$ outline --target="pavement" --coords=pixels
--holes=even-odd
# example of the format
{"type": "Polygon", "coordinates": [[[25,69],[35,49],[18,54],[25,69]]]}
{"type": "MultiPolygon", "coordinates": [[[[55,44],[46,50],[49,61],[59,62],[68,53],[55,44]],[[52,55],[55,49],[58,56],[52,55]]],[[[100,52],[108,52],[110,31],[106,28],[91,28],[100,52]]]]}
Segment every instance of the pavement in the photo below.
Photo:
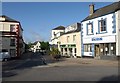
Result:
{"type": "MultiPolygon", "coordinates": [[[[47,63],[48,64],[44,66],[77,66],[79,65],[88,66],[118,66],[118,61],[116,60],[105,60],[90,58],[62,58],[58,60],[58,61],[53,59],[51,56],[47,55],[42,55],[44,61],[45,59],[45,63],[47,63]]],[[[14,69],[19,66],[25,63],[34,57],[32,55],[35,53],[29,52],[28,53],[24,53],[21,57],[21,58],[16,60],[15,58],[15,60],[11,60],[6,62],[2,62],[2,70],[7,71],[5,70],[10,70],[14,69]]],[[[39,66],[41,66],[40,64],[39,66]]],[[[43,66],[45,65],[41,65],[43,66]]]]}
{"type": "Polygon", "coordinates": [[[44,55],[46,56],[42,56],[47,60],[45,61],[49,64],[46,66],[76,66],[80,65],[87,66],[113,66],[118,67],[118,60],[104,60],[92,58],[63,58],[58,61],[52,59],[52,57],[50,56],[44,55]]]}

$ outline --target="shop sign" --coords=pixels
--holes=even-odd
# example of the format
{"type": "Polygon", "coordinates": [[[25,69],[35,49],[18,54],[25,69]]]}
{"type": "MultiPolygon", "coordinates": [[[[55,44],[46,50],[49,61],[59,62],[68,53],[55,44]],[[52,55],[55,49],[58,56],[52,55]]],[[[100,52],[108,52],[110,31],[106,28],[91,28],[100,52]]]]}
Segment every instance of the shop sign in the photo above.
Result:
{"type": "Polygon", "coordinates": [[[101,37],[99,38],[92,38],[92,41],[99,41],[103,40],[101,37]]]}

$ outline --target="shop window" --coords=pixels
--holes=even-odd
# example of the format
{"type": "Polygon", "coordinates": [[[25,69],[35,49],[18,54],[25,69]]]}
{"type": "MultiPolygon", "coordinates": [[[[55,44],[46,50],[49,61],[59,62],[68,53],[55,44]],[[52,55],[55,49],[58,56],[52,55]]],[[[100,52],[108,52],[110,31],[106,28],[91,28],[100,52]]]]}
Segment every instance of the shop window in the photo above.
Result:
{"type": "Polygon", "coordinates": [[[111,50],[111,55],[116,55],[116,44],[114,43],[112,43],[110,48],[111,50]]]}
{"type": "Polygon", "coordinates": [[[110,50],[109,52],[110,48],[109,50],[109,44],[105,44],[105,55],[110,55],[110,50]]]}
{"type": "Polygon", "coordinates": [[[92,52],[92,45],[91,44],[87,44],[85,45],[84,46],[84,51],[87,52],[92,52]]]}
{"type": "Polygon", "coordinates": [[[100,55],[104,55],[109,56],[117,54],[116,53],[116,44],[114,43],[103,43],[105,44],[100,44],[100,55]]]}

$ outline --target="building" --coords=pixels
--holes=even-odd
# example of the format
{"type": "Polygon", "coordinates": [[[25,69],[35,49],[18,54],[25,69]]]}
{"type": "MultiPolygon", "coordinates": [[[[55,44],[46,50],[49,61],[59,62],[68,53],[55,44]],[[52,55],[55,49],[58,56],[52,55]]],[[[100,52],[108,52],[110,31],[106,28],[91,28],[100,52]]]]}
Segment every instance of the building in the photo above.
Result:
{"type": "Polygon", "coordinates": [[[24,45],[23,34],[23,30],[21,25],[20,22],[13,19],[7,16],[3,15],[1,16],[0,17],[0,30],[1,36],[0,34],[1,38],[0,36],[1,40],[1,45],[2,49],[1,47],[0,50],[4,50],[8,51],[9,55],[12,57],[20,57],[21,55],[24,51],[24,45]]]}
{"type": "Polygon", "coordinates": [[[80,33],[81,28],[80,25],[81,27],[80,23],[77,23],[70,25],[65,28],[65,33],[60,36],[59,39],[59,47],[58,47],[60,51],[62,56],[75,57],[73,58],[80,57],[81,57],[81,31],[80,33]]]}
{"type": "Polygon", "coordinates": [[[33,43],[31,49],[32,52],[40,52],[41,50],[41,45],[40,41],[37,41],[33,43]]]}
{"type": "Polygon", "coordinates": [[[51,37],[51,42],[50,43],[51,47],[55,47],[58,48],[58,41],[59,39],[58,38],[64,33],[65,29],[65,27],[63,26],[59,26],[57,27],[53,29],[52,28],[51,37]]]}
{"type": "Polygon", "coordinates": [[[116,2],[114,3],[113,3],[104,7],[100,8],[96,10],[94,10],[94,4],[89,5],[90,9],[90,13],[88,17],[86,17],[83,21],[82,19],[81,26],[81,30],[82,42],[81,40],[82,44],[82,54],[83,58],[85,56],[97,57],[100,58],[106,56],[104,57],[109,56],[107,57],[112,56],[120,56],[120,2],[116,2]]]}

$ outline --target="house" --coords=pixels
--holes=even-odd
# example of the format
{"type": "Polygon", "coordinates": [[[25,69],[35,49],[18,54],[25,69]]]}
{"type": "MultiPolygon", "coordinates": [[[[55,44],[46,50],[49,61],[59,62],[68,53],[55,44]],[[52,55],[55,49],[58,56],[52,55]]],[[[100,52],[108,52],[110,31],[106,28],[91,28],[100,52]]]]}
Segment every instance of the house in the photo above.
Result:
{"type": "Polygon", "coordinates": [[[20,22],[13,19],[7,16],[3,15],[1,16],[0,17],[0,32],[1,44],[0,48],[1,46],[0,50],[4,50],[8,51],[8,52],[11,58],[12,57],[20,57],[24,51],[24,45],[23,34],[23,30],[21,25],[20,22]]]}
{"type": "Polygon", "coordinates": [[[72,57],[76,58],[77,57],[81,57],[81,34],[80,29],[81,31],[81,27],[80,23],[75,23],[71,25],[70,25],[65,28],[65,33],[60,36],[59,39],[59,47],[58,47],[60,51],[62,56],[72,57]]]}
{"type": "Polygon", "coordinates": [[[58,41],[59,39],[58,38],[64,33],[65,27],[63,26],[59,26],[57,27],[53,29],[52,28],[51,36],[51,40],[50,45],[51,47],[55,47],[58,48],[58,41]]]}
{"type": "Polygon", "coordinates": [[[81,44],[82,42],[82,48],[81,46],[82,50],[81,49],[82,53],[82,57],[88,56],[91,57],[96,57],[98,58],[110,56],[112,57],[113,56],[120,56],[120,2],[117,2],[113,3],[104,7],[100,8],[96,10],[94,10],[94,4],[89,5],[90,9],[90,13],[89,16],[87,16],[83,21],[82,19],[81,26],[81,33],[82,39],[81,44]]]}
{"type": "Polygon", "coordinates": [[[41,45],[40,41],[37,41],[33,43],[31,49],[32,52],[40,52],[41,50],[41,45]]]}

